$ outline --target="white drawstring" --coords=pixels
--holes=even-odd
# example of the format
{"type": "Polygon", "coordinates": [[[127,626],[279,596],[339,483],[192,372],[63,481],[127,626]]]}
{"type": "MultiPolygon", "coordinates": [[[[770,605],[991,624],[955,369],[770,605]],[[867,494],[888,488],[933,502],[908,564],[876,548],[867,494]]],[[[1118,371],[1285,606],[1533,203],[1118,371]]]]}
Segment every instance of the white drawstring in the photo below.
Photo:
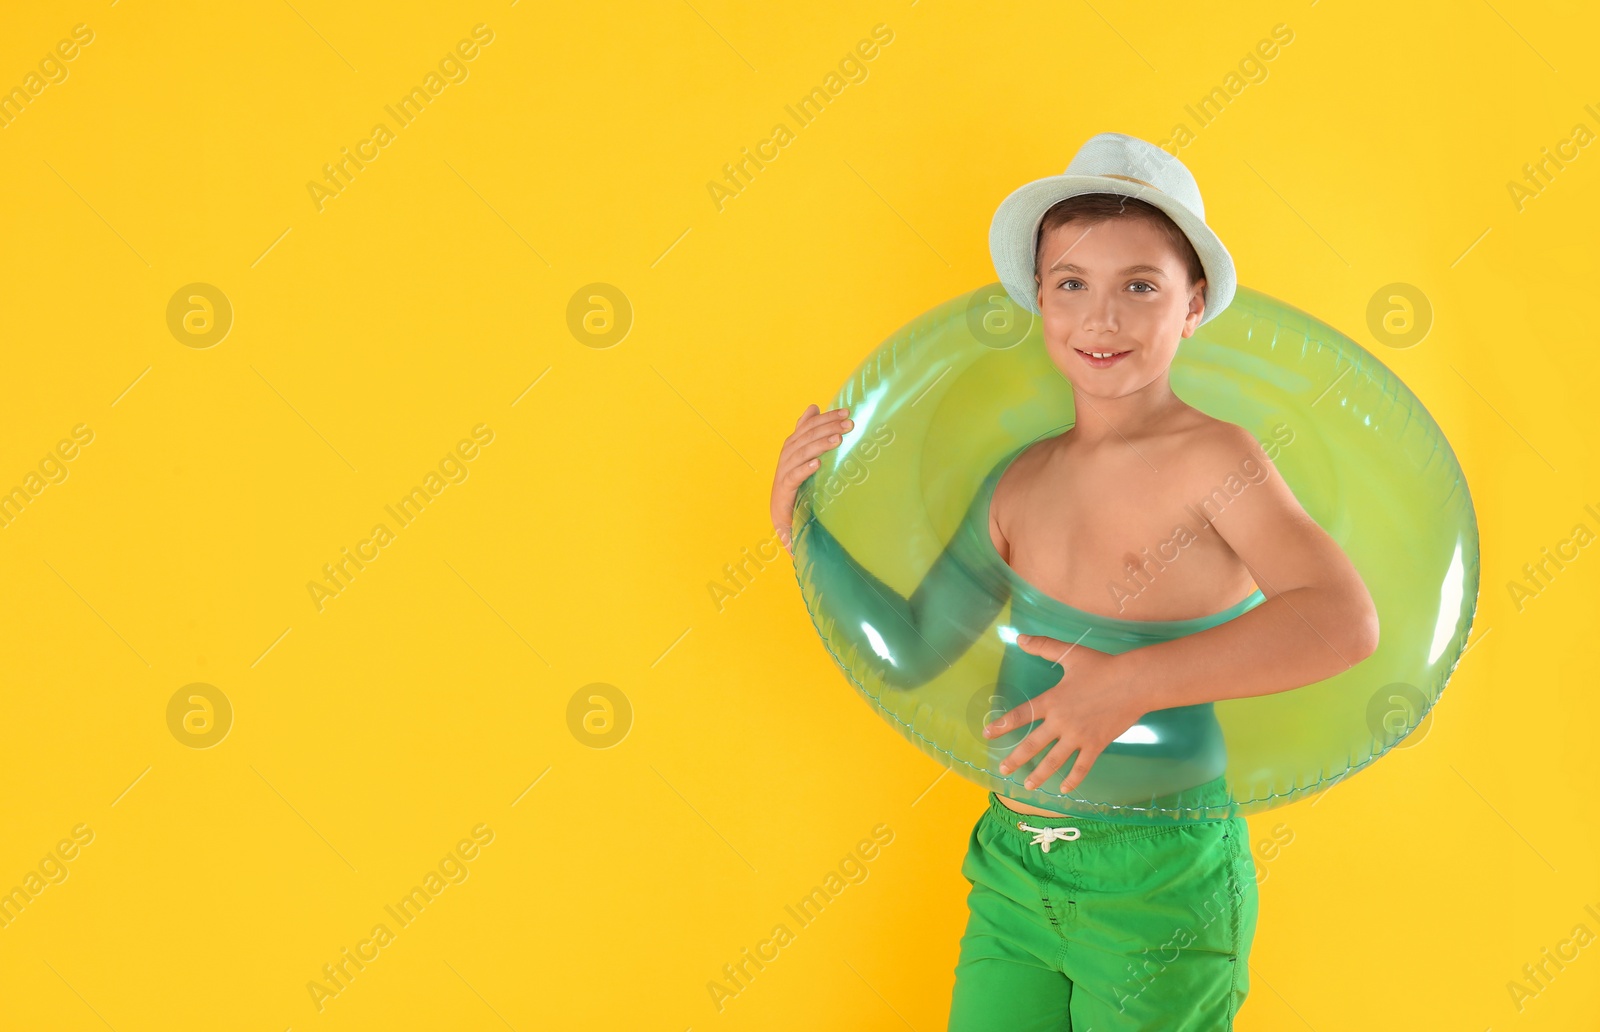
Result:
{"type": "Polygon", "coordinates": [[[1051,841],[1070,841],[1078,839],[1082,833],[1077,827],[1045,828],[1036,828],[1019,821],[1018,825],[1019,829],[1034,832],[1034,837],[1031,844],[1040,845],[1043,852],[1049,852],[1051,841]]]}

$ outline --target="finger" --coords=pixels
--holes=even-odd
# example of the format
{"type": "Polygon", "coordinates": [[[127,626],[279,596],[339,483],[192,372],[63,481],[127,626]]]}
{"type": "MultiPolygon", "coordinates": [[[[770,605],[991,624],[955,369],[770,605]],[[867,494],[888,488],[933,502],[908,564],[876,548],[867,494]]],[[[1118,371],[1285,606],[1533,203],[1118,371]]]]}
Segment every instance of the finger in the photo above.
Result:
{"type": "Polygon", "coordinates": [[[985,737],[992,738],[999,737],[1012,729],[1023,725],[1037,719],[1037,715],[1034,710],[1034,701],[1029,699],[1011,710],[996,720],[985,726],[984,731],[985,737]]]}
{"type": "Polygon", "coordinates": [[[1017,646],[1024,651],[1058,663],[1076,646],[1076,642],[1069,643],[1048,636],[1038,635],[1019,634],[1016,640],[1017,646]]]}
{"type": "Polygon", "coordinates": [[[780,449],[779,465],[791,459],[810,459],[839,444],[843,434],[854,428],[854,422],[844,418],[832,418],[804,424],[786,439],[780,449]]]}
{"type": "Polygon", "coordinates": [[[809,443],[845,433],[854,428],[854,421],[841,411],[833,413],[819,414],[801,425],[790,438],[789,443],[791,447],[801,447],[809,443]]]}
{"type": "Polygon", "coordinates": [[[821,419],[838,418],[847,415],[849,410],[845,407],[824,411],[820,410],[816,404],[810,404],[797,421],[797,429],[807,423],[821,419]]]}
{"type": "Polygon", "coordinates": [[[784,464],[779,475],[780,482],[786,487],[793,487],[802,482],[819,468],[820,460],[814,459],[798,459],[784,464]]]}
{"type": "Polygon", "coordinates": [[[780,454],[778,465],[780,470],[793,474],[798,470],[804,469],[806,471],[798,474],[796,482],[803,479],[820,466],[820,456],[840,444],[839,435],[833,435],[835,439],[830,439],[828,435],[822,435],[819,440],[798,443],[787,446],[780,454]]]}
{"type": "Polygon", "coordinates": [[[807,457],[814,457],[840,444],[843,436],[851,430],[854,424],[849,419],[825,422],[802,430],[794,443],[795,454],[807,457]]]}
{"type": "Polygon", "coordinates": [[[1090,752],[1087,748],[1079,751],[1078,759],[1069,773],[1062,781],[1059,790],[1061,794],[1065,794],[1077,788],[1088,774],[1093,764],[1100,754],[1100,751],[1090,752]]]}
{"type": "Polygon", "coordinates": [[[779,466],[793,474],[795,484],[821,466],[818,457],[839,445],[842,440],[842,434],[850,429],[847,424],[839,431],[829,434],[825,426],[814,438],[805,439],[785,448],[780,454],[779,466]]]}
{"type": "Polygon", "coordinates": [[[999,769],[1002,775],[1008,775],[1028,763],[1058,737],[1056,732],[1042,724],[1030,733],[1002,762],[999,769]]]}
{"type": "Polygon", "coordinates": [[[1029,774],[1024,782],[1024,787],[1031,790],[1040,786],[1066,762],[1078,746],[1064,736],[1029,774]]]}
{"type": "MultiPolygon", "coordinates": [[[[837,409],[825,411],[812,411],[803,417],[797,426],[797,430],[803,430],[808,426],[824,423],[835,422],[849,417],[849,410],[846,406],[837,409]]],[[[817,406],[812,406],[813,410],[817,406]]]]}
{"type": "Polygon", "coordinates": [[[796,422],[794,431],[786,438],[783,447],[786,450],[792,447],[796,441],[806,436],[808,429],[820,423],[835,422],[848,416],[848,410],[843,408],[821,413],[817,405],[813,404],[808,406],[796,422]]]}

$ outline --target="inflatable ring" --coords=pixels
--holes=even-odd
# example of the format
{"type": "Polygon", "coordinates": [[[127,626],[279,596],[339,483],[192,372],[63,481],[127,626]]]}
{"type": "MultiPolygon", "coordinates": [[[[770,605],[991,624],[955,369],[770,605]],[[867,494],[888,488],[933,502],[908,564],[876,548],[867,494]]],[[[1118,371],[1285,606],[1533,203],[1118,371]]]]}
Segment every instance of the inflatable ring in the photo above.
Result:
{"type": "Polygon", "coordinates": [[[1281,302],[1242,286],[1230,307],[1183,342],[1170,368],[1170,384],[1185,403],[1252,432],[1307,513],[1341,546],[1365,582],[1380,616],[1380,644],[1374,654],[1328,680],[1284,692],[1149,712],[1107,748],[1068,796],[1058,792],[1070,760],[1033,790],[1022,783],[1044,752],[1005,777],[997,768],[1032,727],[1031,723],[990,741],[982,726],[1059,682],[1063,668],[1015,646],[1017,633],[1037,633],[1114,653],[1200,631],[1242,614],[1265,600],[1259,590],[1223,612],[1188,620],[1135,622],[1068,607],[1022,579],[999,557],[988,535],[989,500],[1001,472],[1029,444],[1068,429],[1074,421],[1072,387],[1046,355],[1036,318],[992,284],[947,302],[901,328],[865,359],[831,404],[849,408],[855,425],[803,485],[797,498],[792,539],[797,580],[815,626],[836,662],[874,709],[928,755],[987,789],[1049,810],[1127,823],[1170,823],[1248,815],[1308,797],[1365,768],[1417,727],[1440,696],[1465,647],[1476,608],[1480,574],[1476,519],[1465,479],[1448,442],[1418,399],[1375,357],[1336,330],[1281,302]]]}

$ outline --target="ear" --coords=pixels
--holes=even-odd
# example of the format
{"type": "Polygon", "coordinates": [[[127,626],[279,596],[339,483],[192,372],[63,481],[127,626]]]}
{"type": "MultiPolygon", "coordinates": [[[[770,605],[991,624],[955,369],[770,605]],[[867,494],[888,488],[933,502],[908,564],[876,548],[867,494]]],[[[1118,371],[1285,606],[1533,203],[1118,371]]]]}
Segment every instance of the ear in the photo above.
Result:
{"type": "Polygon", "coordinates": [[[1203,278],[1195,283],[1189,301],[1182,337],[1187,338],[1197,329],[1205,311],[1205,289],[1208,282],[1203,278]]]}

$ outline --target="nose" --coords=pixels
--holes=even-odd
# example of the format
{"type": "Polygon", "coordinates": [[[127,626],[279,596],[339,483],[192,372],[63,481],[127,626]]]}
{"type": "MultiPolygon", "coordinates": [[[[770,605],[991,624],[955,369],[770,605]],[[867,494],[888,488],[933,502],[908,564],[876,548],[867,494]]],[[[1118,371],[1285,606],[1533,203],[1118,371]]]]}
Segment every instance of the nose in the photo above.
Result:
{"type": "Polygon", "coordinates": [[[1114,299],[1109,293],[1097,291],[1087,301],[1083,315],[1083,328],[1088,331],[1111,332],[1117,330],[1117,323],[1114,299]]]}

